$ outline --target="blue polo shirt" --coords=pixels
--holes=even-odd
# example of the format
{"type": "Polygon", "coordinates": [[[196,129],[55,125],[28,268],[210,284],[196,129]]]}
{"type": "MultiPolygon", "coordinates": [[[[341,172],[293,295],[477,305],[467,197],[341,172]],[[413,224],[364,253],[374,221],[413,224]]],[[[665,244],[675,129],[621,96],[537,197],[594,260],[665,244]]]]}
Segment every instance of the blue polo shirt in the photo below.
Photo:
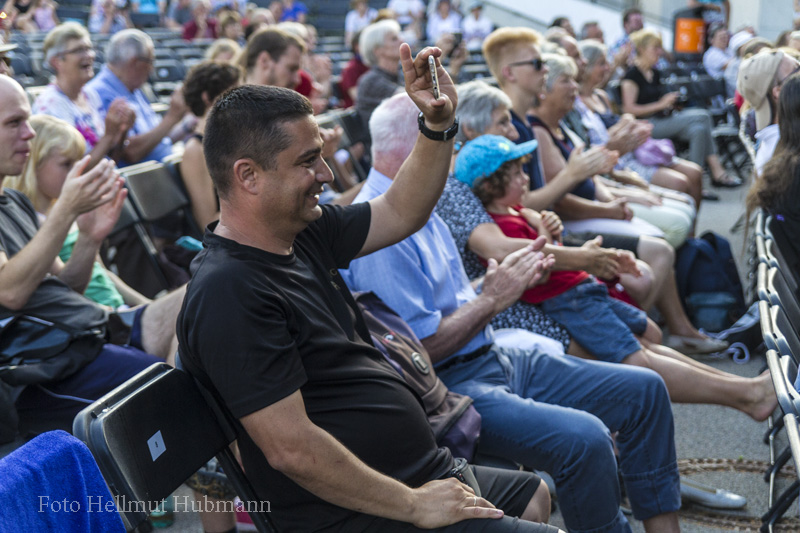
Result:
{"type": "MultiPolygon", "coordinates": [[[[104,119],[113,100],[119,97],[124,98],[136,113],[136,120],[133,126],[129,131],[128,136],[133,137],[149,132],[159,124],[161,119],[152,109],[148,100],[139,88],[131,92],[105,64],[98,74],[86,86],[98,95],[101,105],[100,112],[104,119]]],[[[172,153],[172,140],[166,136],[142,161],[154,160],[161,161],[172,153]]],[[[123,167],[140,161],[119,161],[118,166],[123,167]]]]}
{"type": "MultiPolygon", "coordinates": [[[[355,260],[350,264],[350,268],[341,272],[350,289],[356,291],[372,291],[408,323],[418,338],[423,339],[436,333],[442,319],[477,297],[467,278],[456,244],[445,222],[435,212],[422,229],[399,243],[355,260]]],[[[354,202],[364,202],[383,194],[390,186],[393,181],[373,168],[354,202]]],[[[488,325],[452,356],[466,354],[493,343],[494,337],[492,328],[488,325]]]]}

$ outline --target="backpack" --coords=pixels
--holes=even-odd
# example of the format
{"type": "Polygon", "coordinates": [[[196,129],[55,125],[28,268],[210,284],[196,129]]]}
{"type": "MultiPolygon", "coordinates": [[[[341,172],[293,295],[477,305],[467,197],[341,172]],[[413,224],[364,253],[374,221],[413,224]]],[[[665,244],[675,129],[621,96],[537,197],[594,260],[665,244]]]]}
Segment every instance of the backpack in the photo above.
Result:
{"type": "Polygon", "coordinates": [[[746,310],[742,286],[729,243],[725,238],[713,232],[706,232],[699,238],[690,238],[678,249],[675,267],[676,280],[679,296],[690,319],[694,325],[707,331],[721,331],[735,322],[746,310]]]}
{"type": "Polygon", "coordinates": [[[444,383],[437,377],[427,352],[407,323],[372,292],[355,292],[353,296],[363,315],[374,345],[421,399],[438,445],[449,448],[454,457],[462,457],[471,461],[475,453],[481,426],[481,417],[472,404],[472,398],[448,390],[444,383]]]}

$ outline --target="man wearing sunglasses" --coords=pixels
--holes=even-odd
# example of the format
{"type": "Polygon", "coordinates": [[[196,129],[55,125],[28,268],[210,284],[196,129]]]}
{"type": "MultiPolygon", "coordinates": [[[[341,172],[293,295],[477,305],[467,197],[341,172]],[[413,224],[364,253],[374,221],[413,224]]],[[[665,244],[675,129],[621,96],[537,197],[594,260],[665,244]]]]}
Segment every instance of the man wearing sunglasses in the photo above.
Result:
{"type": "MultiPolygon", "coordinates": [[[[548,70],[542,60],[538,46],[542,39],[539,33],[527,28],[504,27],[497,30],[488,36],[483,45],[483,53],[490,70],[495,77],[501,90],[512,100],[511,114],[513,123],[519,134],[519,138],[515,142],[519,144],[536,139],[526,116],[535,99],[542,91],[548,70]]],[[[558,201],[574,187],[588,177],[606,171],[616,163],[616,153],[599,146],[584,151],[573,151],[567,165],[555,179],[545,182],[537,150],[532,151],[530,160],[524,164],[524,169],[530,178],[531,193],[542,206],[549,206],[558,201]]]]}
{"type": "Polygon", "coordinates": [[[792,75],[800,71],[800,62],[778,50],[766,50],[742,61],[738,74],[737,89],[748,102],[755,111],[758,148],[756,155],[755,164],[757,175],[761,175],[764,166],[770,159],[780,138],[778,123],[778,102],[783,83],[792,75]]]}

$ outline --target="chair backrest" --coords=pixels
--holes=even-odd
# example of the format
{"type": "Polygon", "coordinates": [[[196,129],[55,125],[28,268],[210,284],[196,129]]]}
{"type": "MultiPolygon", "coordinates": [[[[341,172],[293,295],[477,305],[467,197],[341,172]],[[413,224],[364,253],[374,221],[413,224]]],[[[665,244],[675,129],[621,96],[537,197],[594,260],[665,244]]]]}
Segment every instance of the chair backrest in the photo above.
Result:
{"type": "MultiPolygon", "coordinates": [[[[770,300],[773,305],[777,305],[783,309],[790,324],[793,331],[800,331],[800,304],[796,295],[792,290],[786,278],[781,270],[776,268],[771,268],[767,277],[767,287],[770,300]]],[[[767,266],[763,264],[759,266],[767,266]]]]}
{"type": "Polygon", "coordinates": [[[757,295],[759,301],[766,301],[774,304],[771,299],[771,293],[768,284],[768,273],[769,269],[767,264],[759,262],[757,268],[756,283],[757,295]]]}
{"type": "Polygon", "coordinates": [[[763,339],[767,349],[770,350],[778,350],[776,338],[773,326],[773,311],[777,307],[771,307],[766,299],[758,302],[760,323],[763,339]]]}
{"type": "Polygon", "coordinates": [[[773,332],[774,330],[778,351],[783,355],[788,355],[797,363],[800,359],[800,337],[795,329],[790,322],[786,314],[782,308],[774,305],[771,309],[772,314],[773,332]]]}
{"type": "MultiPolygon", "coordinates": [[[[786,367],[781,355],[776,350],[767,350],[766,357],[769,370],[780,408],[784,414],[793,414],[798,415],[798,403],[800,400],[800,396],[794,388],[793,379],[786,373],[791,369],[786,367]]],[[[795,378],[796,376],[796,366],[795,368],[795,378]]]]}
{"type": "Polygon", "coordinates": [[[161,219],[168,214],[189,207],[189,199],[175,182],[172,177],[169,170],[161,163],[136,168],[128,167],[122,169],[122,173],[125,177],[130,192],[129,196],[144,221],[151,222],[161,219]]]}
{"type": "MultiPolygon", "coordinates": [[[[229,449],[233,438],[205,400],[192,377],[183,371],[158,362],[88,406],[76,416],[73,429],[74,435],[84,441],[92,452],[115,498],[127,528],[131,530],[146,524],[148,512],[214,456],[219,457],[228,478],[243,482],[249,491],[238,494],[243,501],[256,501],[255,493],[229,449]]],[[[254,522],[270,524],[270,520],[262,513],[253,512],[254,522]]]]}
{"type": "Polygon", "coordinates": [[[791,453],[795,465],[796,475],[800,481],[800,431],[798,428],[798,414],[790,413],[784,415],[784,423],[791,453]]]}

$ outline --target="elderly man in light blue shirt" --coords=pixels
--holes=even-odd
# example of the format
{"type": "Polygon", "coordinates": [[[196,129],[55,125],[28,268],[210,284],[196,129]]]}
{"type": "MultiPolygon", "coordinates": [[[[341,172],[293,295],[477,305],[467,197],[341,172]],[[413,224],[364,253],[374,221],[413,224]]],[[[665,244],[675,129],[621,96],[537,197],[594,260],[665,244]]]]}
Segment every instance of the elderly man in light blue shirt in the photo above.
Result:
{"type": "MultiPolygon", "coordinates": [[[[351,290],[373,291],[409,324],[426,348],[439,376],[451,390],[470,396],[482,416],[481,451],[549,472],[555,480],[564,521],[571,532],[600,531],[630,533],[630,525],[620,510],[617,465],[609,432],[620,431],[617,440],[621,467],[635,516],[644,521],[647,532],[677,532],[677,511],[680,501],[671,409],[663,380],[650,370],[569,357],[551,341],[526,350],[498,346],[489,322],[495,315],[515,302],[533,279],[535,256],[530,246],[511,254],[499,264],[491,259],[480,295],[470,286],[454,241],[445,222],[435,212],[418,232],[396,244],[355,260],[342,275],[351,290]]],[[[355,201],[368,201],[388,189],[417,138],[417,109],[406,95],[396,95],[384,101],[370,117],[373,169],[355,201]]]]}
{"type": "Polygon", "coordinates": [[[172,153],[172,142],[169,136],[170,131],[183,117],[186,112],[186,107],[181,90],[175,90],[166,115],[161,120],[152,109],[141,88],[148,80],[154,61],[154,46],[151,38],[143,32],[133,29],[117,32],[109,42],[106,53],[107,64],[103,67],[96,77],[87,84],[87,88],[97,94],[101,103],[100,113],[104,116],[112,102],[119,97],[123,97],[136,112],[136,120],[124,142],[123,153],[119,165],[123,166],[149,160],[160,161],[172,153]]]}

